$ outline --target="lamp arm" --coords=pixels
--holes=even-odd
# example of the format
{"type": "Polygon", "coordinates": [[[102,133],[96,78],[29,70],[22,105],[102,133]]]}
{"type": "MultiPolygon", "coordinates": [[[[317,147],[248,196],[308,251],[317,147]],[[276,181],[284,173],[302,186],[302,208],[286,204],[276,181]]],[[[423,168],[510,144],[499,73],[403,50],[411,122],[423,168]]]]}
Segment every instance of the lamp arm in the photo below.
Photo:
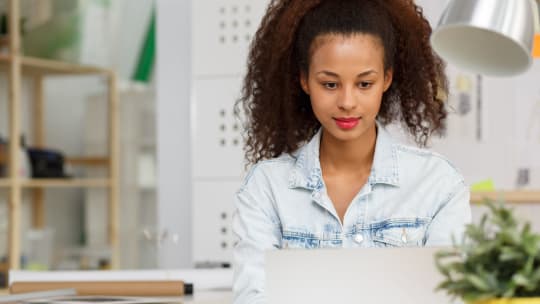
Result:
{"type": "Polygon", "coordinates": [[[539,6],[540,0],[531,0],[532,10],[533,14],[534,26],[534,30],[535,34],[540,34],[540,15],[539,6]]]}

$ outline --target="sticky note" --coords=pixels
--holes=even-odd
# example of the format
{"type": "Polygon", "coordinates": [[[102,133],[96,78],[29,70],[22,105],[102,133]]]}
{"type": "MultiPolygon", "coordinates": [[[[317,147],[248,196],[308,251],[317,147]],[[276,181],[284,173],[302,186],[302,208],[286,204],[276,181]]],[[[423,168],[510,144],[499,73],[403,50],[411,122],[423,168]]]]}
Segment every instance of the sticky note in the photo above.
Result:
{"type": "Polygon", "coordinates": [[[534,38],[533,49],[532,54],[533,58],[540,58],[540,34],[536,34],[534,38]]]}
{"type": "Polygon", "coordinates": [[[494,182],[492,179],[489,179],[475,183],[471,185],[471,191],[476,192],[484,192],[495,191],[495,187],[494,182]]]}

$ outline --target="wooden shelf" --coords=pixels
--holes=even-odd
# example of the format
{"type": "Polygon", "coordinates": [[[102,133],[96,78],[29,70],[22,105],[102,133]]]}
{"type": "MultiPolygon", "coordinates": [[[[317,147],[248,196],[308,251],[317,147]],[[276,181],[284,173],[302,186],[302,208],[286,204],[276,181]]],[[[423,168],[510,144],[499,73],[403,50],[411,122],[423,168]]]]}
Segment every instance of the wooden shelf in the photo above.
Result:
{"type": "MultiPolygon", "coordinates": [[[[41,179],[22,179],[18,181],[19,185],[23,188],[105,188],[109,187],[111,183],[109,179],[105,178],[95,178],[63,179],[48,179],[43,178],[41,179]]],[[[13,184],[10,179],[6,178],[0,178],[0,188],[10,188],[13,184]]]]}
{"type": "Polygon", "coordinates": [[[508,191],[486,192],[471,192],[471,202],[476,203],[481,203],[484,199],[499,200],[510,203],[540,203],[540,191],[522,191],[508,191]]]}
{"type": "Polygon", "coordinates": [[[81,166],[100,167],[104,167],[109,165],[109,158],[105,157],[67,157],[65,160],[68,164],[76,166],[81,166]]]}
{"type": "MultiPolygon", "coordinates": [[[[65,160],[66,163],[71,165],[78,166],[103,167],[109,165],[109,158],[105,157],[66,157],[65,160]]],[[[7,160],[4,156],[0,155],[0,164],[6,164],[7,160]]]]}
{"type": "Polygon", "coordinates": [[[109,187],[111,183],[109,179],[103,178],[105,179],[32,179],[22,180],[21,184],[23,188],[104,188],[109,187]]]}
{"type": "MultiPolygon", "coordinates": [[[[82,65],[51,60],[23,56],[19,56],[22,68],[22,72],[25,74],[43,74],[74,75],[78,74],[83,75],[90,75],[102,74],[106,75],[112,73],[110,70],[92,66],[82,65]]],[[[7,69],[9,62],[13,60],[15,57],[10,55],[2,54],[0,57],[0,69],[7,69]]]]}

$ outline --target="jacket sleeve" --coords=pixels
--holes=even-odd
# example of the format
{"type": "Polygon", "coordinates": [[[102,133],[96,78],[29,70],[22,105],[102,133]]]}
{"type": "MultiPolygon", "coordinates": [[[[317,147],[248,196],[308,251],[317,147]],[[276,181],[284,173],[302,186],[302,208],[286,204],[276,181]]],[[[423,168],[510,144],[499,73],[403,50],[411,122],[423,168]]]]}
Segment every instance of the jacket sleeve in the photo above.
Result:
{"type": "Polygon", "coordinates": [[[281,236],[281,231],[279,221],[270,199],[268,196],[256,195],[257,199],[254,199],[255,195],[251,195],[249,191],[244,188],[237,193],[235,199],[235,212],[233,216],[233,232],[236,239],[234,250],[234,275],[233,290],[234,304],[246,304],[267,303],[265,291],[264,255],[266,250],[271,250],[280,248],[281,236]]]}
{"type": "Polygon", "coordinates": [[[448,246],[452,245],[452,235],[454,236],[456,241],[460,242],[466,226],[471,222],[470,192],[465,183],[462,181],[453,189],[446,202],[444,202],[435,214],[428,228],[427,235],[426,246],[448,246]]]}

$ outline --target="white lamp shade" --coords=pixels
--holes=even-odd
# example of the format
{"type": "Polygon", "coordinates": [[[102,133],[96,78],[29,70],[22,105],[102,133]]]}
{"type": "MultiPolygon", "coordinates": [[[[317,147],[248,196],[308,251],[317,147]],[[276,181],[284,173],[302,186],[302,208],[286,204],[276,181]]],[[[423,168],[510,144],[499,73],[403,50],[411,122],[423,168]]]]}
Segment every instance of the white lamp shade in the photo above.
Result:
{"type": "Polygon", "coordinates": [[[431,42],[434,49],[441,57],[450,63],[462,69],[477,73],[495,76],[511,76],[519,74],[527,70],[532,64],[531,52],[534,38],[534,21],[533,8],[536,9],[536,5],[529,0],[451,0],[441,18],[439,25],[432,35],[431,42]]]}

